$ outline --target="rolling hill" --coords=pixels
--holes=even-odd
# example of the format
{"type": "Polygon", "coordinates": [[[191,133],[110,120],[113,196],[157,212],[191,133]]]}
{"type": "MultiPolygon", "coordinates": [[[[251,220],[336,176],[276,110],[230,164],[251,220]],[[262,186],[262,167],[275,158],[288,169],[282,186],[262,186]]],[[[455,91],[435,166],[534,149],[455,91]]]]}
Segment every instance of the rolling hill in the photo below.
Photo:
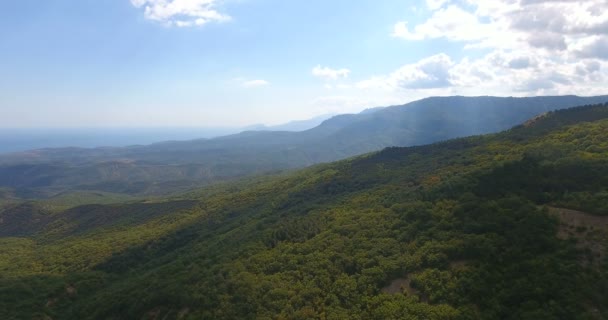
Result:
{"type": "Polygon", "coordinates": [[[392,148],[333,163],[317,165],[300,171],[219,184],[171,198],[119,204],[81,206],[58,212],[47,210],[43,201],[10,205],[0,212],[0,313],[8,319],[518,319],[604,319],[608,316],[607,299],[608,191],[608,103],[550,112],[501,133],[455,139],[422,146],[392,148]]]}

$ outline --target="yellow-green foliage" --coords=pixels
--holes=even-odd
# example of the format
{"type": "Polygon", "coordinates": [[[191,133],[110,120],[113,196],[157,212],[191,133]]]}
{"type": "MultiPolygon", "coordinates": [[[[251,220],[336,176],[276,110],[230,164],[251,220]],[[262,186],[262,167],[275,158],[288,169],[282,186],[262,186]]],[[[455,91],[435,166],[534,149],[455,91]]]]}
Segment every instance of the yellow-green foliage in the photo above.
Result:
{"type": "Polygon", "coordinates": [[[601,261],[602,270],[580,264],[575,244],[555,238],[558,222],[543,209],[544,205],[562,206],[607,215],[608,163],[608,106],[594,106],[553,113],[536,122],[494,135],[454,140],[422,147],[393,148],[354,159],[318,166],[294,173],[227,184],[193,192],[167,202],[83,207],[54,214],[43,225],[0,240],[0,312],[12,320],[46,316],[60,319],[296,319],[589,319],[593,310],[606,318],[607,264],[601,261]],[[382,290],[395,281],[409,284],[396,292],[382,290]]]}

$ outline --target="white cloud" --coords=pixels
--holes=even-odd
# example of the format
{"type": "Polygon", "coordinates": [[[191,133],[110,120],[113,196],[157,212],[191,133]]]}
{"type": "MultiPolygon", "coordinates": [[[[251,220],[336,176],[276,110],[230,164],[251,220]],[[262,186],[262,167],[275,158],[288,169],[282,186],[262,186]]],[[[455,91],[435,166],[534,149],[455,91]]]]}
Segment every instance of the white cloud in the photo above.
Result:
{"type": "Polygon", "coordinates": [[[411,30],[409,30],[408,22],[402,21],[395,24],[393,32],[394,37],[402,38],[408,40],[419,40],[441,38],[446,38],[456,41],[465,41],[482,40],[494,33],[494,26],[489,24],[482,24],[476,15],[452,4],[446,8],[439,9],[425,22],[416,26],[411,30]]]}
{"type": "Polygon", "coordinates": [[[376,89],[380,88],[389,89],[432,89],[448,87],[452,85],[450,70],[454,64],[450,57],[442,53],[421,60],[412,64],[405,65],[389,75],[384,77],[376,77],[358,82],[355,86],[360,89],[376,89]]]}
{"type": "Polygon", "coordinates": [[[216,9],[219,0],[131,0],[132,5],[138,8],[143,8],[145,17],[148,19],[164,23],[168,25],[180,27],[200,26],[210,22],[223,22],[232,19],[228,15],[221,13],[216,9]]]}
{"type": "Polygon", "coordinates": [[[527,44],[539,48],[566,50],[566,43],[575,42],[585,37],[601,34],[608,34],[608,2],[604,0],[587,0],[579,1],[555,0],[466,0],[468,6],[451,3],[446,7],[445,2],[437,0],[426,3],[433,13],[427,20],[420,24],[411,26],[407,21],[401,21],[394,24],[393,36],[408,40],[443,39],[454,41],[467,42],[469,47],[496,47],[507,48],[527,44]]]}
{"type": "Polygon", "coordinates": [[[424,59],[414,64],[404,66],[399,69],[389,76],[388,80],[394,87],[410,89],[427,89],[449,87],[451,83],[450,69],[454,64],[450,57],[445,54],[439,54],[424,59]]]}
{"type": "Polygon", "coordinates": [[[348,78],[351,71],[350,70],[345,68],[341,69],[333,69],[326,67],[322,67],[319,65],[312,69],[312,75],[323,79],[327,81],[332,80],[337,80],[341,78],[348,78]]]}
{"type": "Polygon", "coordinates": [[[268,81],[259,79],[257,80],[253,80],[243,81],[242,84],[243,87],[248,88],[261,87],[270,85],[270,83],[268,81]]]}
{"type": "Polygon", "coordinates": [[[370,92],[367,96],[368,101],[379,101],[369,105],[377,104],[388,97],[403,97],[402,103],[417,98],[431,96],[460,95],[483,95],[518,96],[572,94],[587,95],[606,94],[608,61],[585,59],[572,64],[565,64],[558,61],[540,60],[534,57],[524,57],[512,52],[496,51],[477,59],[464,58],[459,61],[453,61],[449,56],[442,54],[423,59],[417,62],[405,65],[385,76],[375,76],[356,83],[356,88],[362,92],[370,92]]]}
{"type": "Polygon", "coordinates": [[[379,88],[410,93],[423,88],[426,93],[455,94],[533,95],[538,94],[605,94],[608,86],[608,0],[471,0],[455,1],[427,0],[427,6],[430,11],[428,18],[418,24],[411,24],[407,21],[400,21],[395,24],[392,33],[394,37],[413,42],[435,39],[460,44],[465,56],[458,62],[446,54],[435,55],[401,67],[389,74],[382,76],[375,76],[357,83],[357,88],[379,88]]]}

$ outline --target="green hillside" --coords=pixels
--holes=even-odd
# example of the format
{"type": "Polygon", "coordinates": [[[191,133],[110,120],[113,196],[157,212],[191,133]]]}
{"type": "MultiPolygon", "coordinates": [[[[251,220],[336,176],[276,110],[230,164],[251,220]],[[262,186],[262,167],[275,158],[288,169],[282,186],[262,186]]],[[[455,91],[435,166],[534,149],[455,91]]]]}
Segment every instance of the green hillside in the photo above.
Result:
{"type": "Polygon", "coordinates": [[[608,174],[608,103],[550,112],[503,133],[452,140],[418,147],[393,148],[334,163],[319,165],[297,172],[221,184],[170,199],[103,205],[85,205],[61,211],[47,209],[43,202],[7,204],[0,214],[0,315],[8,319],[608,319],[608,174]]]}

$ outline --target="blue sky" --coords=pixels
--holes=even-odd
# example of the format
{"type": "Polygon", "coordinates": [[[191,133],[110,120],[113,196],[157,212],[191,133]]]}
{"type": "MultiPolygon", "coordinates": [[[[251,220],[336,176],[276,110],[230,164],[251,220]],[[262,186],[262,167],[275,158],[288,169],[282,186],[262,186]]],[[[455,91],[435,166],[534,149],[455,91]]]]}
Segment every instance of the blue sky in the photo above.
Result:
{"type": "Polygon", "coordinates": [[[237,126],[259,123],[272,124],[329,113],[356,112],[368,107],[397,104],[433,95],[483,95],[604,94],[608,84],[608,6],[605,1],[505,0],[346,1],[210,0],[21,0],[3,2],[0,14],[0,127],[82,127],[237,126]]]}

